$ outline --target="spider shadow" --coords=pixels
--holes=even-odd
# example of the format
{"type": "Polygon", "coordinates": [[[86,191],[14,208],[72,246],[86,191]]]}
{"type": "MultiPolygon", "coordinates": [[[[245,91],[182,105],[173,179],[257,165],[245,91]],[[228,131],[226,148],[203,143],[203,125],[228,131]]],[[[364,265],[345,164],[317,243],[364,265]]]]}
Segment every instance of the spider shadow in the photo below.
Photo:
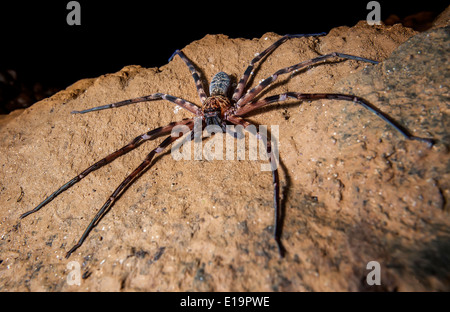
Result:
{"type": "MultiPolygon", "coordinates": [[[[284,257],[286,250],[283,245],[281,241],[281,236],[283,231],[283,227],[286,213],[286,206],[287,208],[286,199],[288,198],[292,183],[292,179],[286,166],[281,158],[277,157],[278,163],[276,169],[280,168],[280,171],[282,171],[285,179],[285,185],[281,187],[280,196],[279,209],[275,215],[275,221],[274,228],[271,226],[266,229],[272,228],[274,231],[274,237],[278,247],[280,256],[284,257]]],[[[279,156],[279,145],[277,136],[273,136],[270,130],[266,128],[267,133],[266,137],[271,139],[272,147],[272,151],[276,153],[279,156]]],[[[260,125],[253,123],[251,124],[255,125],[259,130],[260,125]]],[[[249,130],[249,135],[257,135],[249,130]]],[[[266,142],[263,138],[263,143],[266,144],[266,142]]],[[[245,136],[241,137],[245,139],[245,136]]],[[[268,161],[269,159],[265,160],[268,161]]]]}
{"type": "Polygon", "coordinates": [[[274,222],[277,222],[276,232],[274,232],[275,239],[279,250],[280,257],[282,258],[285,256],[286,250],[281,241],[283,230],[286,213],[287,207],[287,198],[289,197],[292,184],[292,180],[288,170],[284,162],[279,154],[279,145],[278,138],[273,136],[269,129],[267,129],[267,137],[271,136],[270,137],[273,144],[274,150],[277,150],[278,156],[278,166],[283,174],[285,182],[284,186],[280,185],[281,189],[280,194],[281,196],[280,201],[280,205],[278,219],[274,222]]]}
{"type": "MultiPolygon", "coordinates": [[[[292,184],[292,180],[288,170],[283,160],[279,157],[279,165],[284,174],[285,184],[282,188],[281,192],[280,209],[280,213],[278,222],[278,231],[277,236],[281,239],[283,231],[284,223],[286,214],[287,206],[287,198],[289,197],[292,184]]],[[[278,243],[280,250],[280,256],[284,257],[286,250],[280,239],[277,243],[278,243]]]]}

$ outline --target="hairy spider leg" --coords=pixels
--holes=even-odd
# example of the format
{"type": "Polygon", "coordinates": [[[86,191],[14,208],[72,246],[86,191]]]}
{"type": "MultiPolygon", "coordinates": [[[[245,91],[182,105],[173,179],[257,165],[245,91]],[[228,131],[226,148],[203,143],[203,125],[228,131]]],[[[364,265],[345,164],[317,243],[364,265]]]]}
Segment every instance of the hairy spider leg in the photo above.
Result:
{"type": "Polygon", "coordinates": [[[280,75],[303,69],[321,62],[331,58],[341,58],[360,61],[367,62],[374,64],[378,64],[378,61],[376,61],[360,57],[336,52],[332,52],[332,53],[324,55],[305,61],[299,63],[279,70],[273,74],[269,77],[265,79],[259,84],[250,90],[236,102],[237,111],[236,109],[236,115],[241,115],[240,113],[244,106],[250,102],[254,98],[263,90],[276,80],[278,77],[280,75]]]}
{"type": "Polygon", "coordinates": [[[318,100],[322,99],[351,101],[360,105],[376,115],[396,130],[408,140],[415,140],[427,143],[430,148],[435,143],[435,139],[418,137],[411,134],[410,131],[405,128],[392,118],[381,111],[376,107],[364,99],[360,97],[352,95],[342,94],[320,93],[313,93],[309,94],[294,92],[288,92],[281,94],[267,97],[259,101],[248,104],[239,111],[239,115],[244,115],[258,108],[271,103],[284,101],[291,97],[300,100],[318,100]]]}
{"type": "Polygon", "coordinates": [[[66,183],[53,193],[45,199],[37,206],[33,209],[25,213],[20,216],[21,219],[39,210],[54,199],[60,194],[81,180],[85,177],[90,173],[106,165],[113,161],[117,158],[127,153],[141,145],[144,142],[148,140],[153,140],[161,135],[169,133],[175,126],[180,125],[193,125],[193,119],[184,119],[178,122],[173,122],[167,125],[168,126],[159,127],[139,136],[134,139],[128,144],[124,146],[120,149],[110,154],[104,158],[98,161],[94,164],[88,168],[66,183]]]}
{"type": "MultiPolygon", "coordinates": [[[[66,253],[66,258],[69,258],[72,253],[81,246],[91,231],[111,208],[113,205],[117,197],[129,187],[142,172],[146,169],[151,167],[151,162],[154,156],[159,153],[163,152],[165,148],[184,135],[181,131],[177,136],[169,136],[159,145],[148,154],[144,160],[132,173],[127,176],[111,195],[101,208],[97,213],[88,226],[85,230],[78,242],[66,253]]],[[[189,127],[191,131],[190,139],[192,140],[194,137],[194,132],[192,129],[194,125],[190,123],[189,127]]]]}
{"type": "MultiPolygon", "coordinates": [[[[276,241],[280,257],[284,257],[285,250],[281,242],[281,220],[282,222],[280,199],[280,190],[278,169],[276,163],[274,155],[272,151],[271,140],[266,136],[257,131],[256,137],[266,143],[266,150],[271,168],[273,180],[274,196],[274,227],[273,232],[274,240],[276,241]]],[[[236,125],[242,125],[244,129],[252,125],[251,123],[247,121],[240,117],[234,116],[230,116],[226,119],[236,125]]]]}
{"type": "Polygon", "coordinates": [[[149,95],[132,99],[130,99],[114,103],[96,107],[80,111],[72,111],[71,114],[82,114],[91,112],[105,109],[114,108],[127,105],[137,103],[148,101],[159,100],[163,99],[171,102],[197,115],[201,115],[201,109],[196,105],[186,100],[170,95],[162,93],[156,93],[149,95]]]}
{"type": "Polygon", "coordinates": [[[193,78],[195,82],[199,97],[202,104],[206,100],[207,96],[203,87],[199,72],[197,71],[191,62],[185,55],[182,51],[178,50],[176,50],[172,55],[169,60],[169,62],[172,60],[175,55],[179,55],[180,57],[185,63],[189,69],[193,78]]]}
{"type": "Polygon", "coordinates": [[[232,96],[232,100],[235,104],[241,97],[244,90],[247,84],[249,78],[253,73],[254,65],[264,57],[269,54],[290,38],[297,38],[304,37],[321,36],[327,34],[323,32],[324,33],[302,34],[298,34],[292,35],[288,34],[284,36],[278,40],[262,52],[257,54],[251,61],[237,85],[232,96]]]}

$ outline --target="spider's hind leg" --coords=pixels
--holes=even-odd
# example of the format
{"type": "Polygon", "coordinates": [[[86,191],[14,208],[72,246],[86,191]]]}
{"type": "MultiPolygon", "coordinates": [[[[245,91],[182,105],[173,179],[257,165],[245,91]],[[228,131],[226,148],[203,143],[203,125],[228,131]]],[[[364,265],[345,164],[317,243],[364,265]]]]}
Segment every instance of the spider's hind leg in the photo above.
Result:
{"type": "Polygon", "coordinates": [[[397,131],[408,140],[415,140],[426,143],[430,148],[435,144],[435,140],[431,138],[424,138],[412,135],[410,131],[400,124],[395,120],[361,97],[345,94],[321,93],[308,93],[288,92],[281,94],[267,97],[258,101],[249,103],[240,110],[238,110],[239,115],[244,115],[256,109],[272,103],[285,101],[290,98],[301,100],[310,100],[310,101],[323,99],[334,100],[342,100],[357,103],[380,118],[397,131]]]}
{"type": "Polygon", "coordinates": [[[185,63],[189,69],[194,80],[198,93],[200,99],[202,103],[206,100],[207,96],[204,90],[200,76],[199,72],[197,71],[191,62],[185,55],[182,51],[178,50],[176,50],[172,55],[169,60],[169,62],[172,60],[175,55],[179,55],[180,57],[185,63]]]}

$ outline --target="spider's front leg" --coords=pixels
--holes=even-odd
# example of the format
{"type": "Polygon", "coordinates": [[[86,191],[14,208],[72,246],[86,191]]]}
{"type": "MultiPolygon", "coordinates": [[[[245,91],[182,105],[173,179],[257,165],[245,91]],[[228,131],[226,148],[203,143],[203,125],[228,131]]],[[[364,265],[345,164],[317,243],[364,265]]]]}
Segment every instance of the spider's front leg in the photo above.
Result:
{"type": "Polygon", "coordinates": [[[185,63],[190,71],[195,83],[199,97],[202,103],[204,103],[207,98],[207,96],[204,90],[200,76],[199,72],[197,71],[191,62],[185,55],[182,51],[178,50],[176,50],[169,59],[169,63],[172,60],[175,55],[179,55],[180,57],[185,63]]]}
{"type": "Polygon", "coordinates": [[[201,109],[194,104],[184,99],[167,94],[163,93],[155,93],[150,95],[140,97],[117,102],[110,104],[95,107],[79,111],[72,111],[71,114],[83,114],[95,111],[119,107],[132,104],[149,101],[159,100],[163,99],[172,102],[196,115],[201,115],[201,109]]]}
{"type": "Polygon", "coordinates": [[[272,52],[289,39],[294,38],[306,37],[321,36],[327,33],[314,33],[312,34],[294,34],[296,35],[289,34],[285,35],[275,42],[270,46],[260,53],[257,53],[255,57],[251,61],[238,83],[233,93],[232,98],[233,102],[237,102],[240,99],[250,77],[253,73],[253,69],[256,63],[260,61],[264,57],[272,52]]]}
{"type": "MultiPolygon", "coordinates": [[[[97,213],[88,226],[77,243],[67,252],[66,257],[67,258],[77,249],[81,246],[91,231],[99,222],[103,217],[112,207],[117,197],[127,189],[136,179],[141,173],[151,166],[151,162],[154,156],[159,153],[163,152],[165,148],[184,135],[181,131],[178,135],[174,136],[170,136],[165,139],[158,147],[154,149],[149,153],[141,164],[130,174],[126,177],[123,181],[110,196],[108,199],[97,213]]],[[[194,137],[194,133],[192,130],[191,132],[190,139],[192,140],[194,137]]],[[[193,123],[186,126],[188,126],[190,130],[194,127],[193,123]]]]}
{"type": "Polygon", "coordinates": [[[139,136],[134,139],[128,144],[124,146],[118,150],[110,154],[104,158],[98,161],[83,171],[72,179],[66,183],[45,199],[38,205],[33,209],[24,213],[20,217],[21,219],[31,214],[36,212],[46,205],[62,193],[84,178],[90,173],[108,164],[116,159],[121,156],[133,150],[139,146],[144,142],[148,140],[152,140],[164,134],[170,133],[173,128],[178,125],[186,125],[189,127],[194,124],[192,119],[185,119],[179,122],[173,122],[166,126],[156,128],[145,133],[139,136]]]}
{"type": "MultiPolygon", "coordinates": [[[[274,227],[273,232],[274,240],[276,241],[280,257],[284,257],[285,250],[281,242],[281,232],[282,214],[280,202],[280,190],[279,177],[277,165],[275,157],[272,151],[271,141],[268,137],[263,135],[259,131],[256,133],[256,137],[266,143],[266,150],[271,168],[273,180],[274,198],[274,227]]],[[[245,120],[239,117],[235,116],[228,116],[227,120],[236,125],[242,125],[244,129],[252,125],[252,124],[245,120]]]]}
{"type": "Polygon", "coordinates": [[[337,52],[333,52],[328,54],[319,56],[315,58],[305,61],[296,64],[288,67],[283,68],[277,71],[250,90],[243,96],[237,100],[236,105],[237,109],[236,114],[238,115],[242,115],[246,105],[251,102],[254,98],[275,81],[277,80],[279,76],[292,72],[304,69],[327,60],[333,58],[340,58],[359,61],[375,64],[378,64],[378,61],[373,60],[352,55],[345,54],[337,52]]]}

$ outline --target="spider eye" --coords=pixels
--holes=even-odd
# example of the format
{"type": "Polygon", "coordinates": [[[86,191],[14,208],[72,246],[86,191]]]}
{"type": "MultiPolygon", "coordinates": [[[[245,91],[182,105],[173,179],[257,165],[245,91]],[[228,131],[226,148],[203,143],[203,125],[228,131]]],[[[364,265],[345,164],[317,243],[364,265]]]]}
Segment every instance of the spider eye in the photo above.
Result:
{"type": "Polygon", "coordinates": [[[210,93],[211,96],[220,95],[226,96],[230,85],[230,78],[227,74],[223,72],[220,72],[213,76],[209,89],[210,93]]]}

